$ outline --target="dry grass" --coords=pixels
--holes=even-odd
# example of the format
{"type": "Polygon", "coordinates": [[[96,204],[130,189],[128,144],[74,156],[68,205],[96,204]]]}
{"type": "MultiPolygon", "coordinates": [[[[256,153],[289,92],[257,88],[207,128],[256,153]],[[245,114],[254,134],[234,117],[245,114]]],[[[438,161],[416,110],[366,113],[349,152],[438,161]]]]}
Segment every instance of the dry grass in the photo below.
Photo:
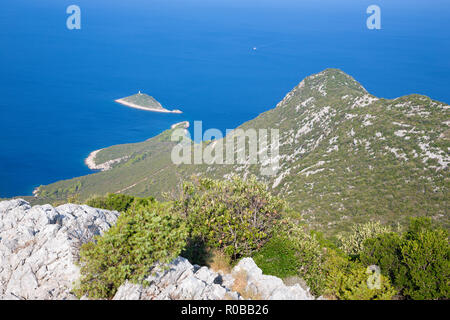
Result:
{"type": "Polygon", "coordinates": [[[225,255],[222,251],[218,250],[213,250],[210,257],[208,262],[208,266],[214,271],[217,272],[221,272],[225,274],[230,273],[231,271],[231,263],[230,258],[225,255]]]}
{"type": "MultiPolygon", "coordinates": [[[[262,300],[261,296],[252,290],[247,288],[248,286],[248,276],[246,270],[242,270],[238,272],[233,274],[234,281],[231,289],[236,292],[240,294],[244,299],[257,300],[262,300]]],[[[231,274],[232,268],[231,259],[220,250],[211,250],[207,265],[215,272],[220,272],[224,274],[231,274]]],[[[226,295],[224,300],[232,299],[232,297],[226,295]]]]}
{"type": "Polygon", "coordinates": [[[248,279],[247,281],[248,276],[246,271],[245,270],[241,270],[233,275],[234,279],[232,290],[238,292],[244,299],[251,300],[262,300],[262,297],[251,289],[247,288],[248,284],[248,279]]]}
{"type": "Polygon", "coordinates": [[[246,289],[248,284],[247,278],[248,276],[246,271],[245,270],[241,270],[233,275],[234,276],[234,280],[232,290],[240,293],[246,289]]]}

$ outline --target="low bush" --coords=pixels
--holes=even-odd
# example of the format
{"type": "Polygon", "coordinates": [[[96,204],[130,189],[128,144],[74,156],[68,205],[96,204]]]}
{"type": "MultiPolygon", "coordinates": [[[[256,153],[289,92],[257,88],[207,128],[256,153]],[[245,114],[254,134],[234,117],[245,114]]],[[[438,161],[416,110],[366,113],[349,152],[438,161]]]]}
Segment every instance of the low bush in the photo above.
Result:
{"type": "Polygon", "coordinates": [[[340,243],[340,249],[350,255],[356,256],[362,251],[364,247],[364,243],[367,239],[374,238],[381,234],[391,232],[390,228],[382,225],[378,222],[370,222],[363,224],[357,224],[352,227],[350,234],[342,234],[337,237],[340,243]]]}
{"type": "Polygon", "coordinates": [[[131,208],[132,205],[144,205],[149,204],[154,201],[153,197],[144,198],[140,198],[132,196],[121,194],[109,194],[106,196],[98,197],[94,197],[86,201],[86,205],[96,208],[99,208],[107,210],[113,210],[121,212],[124,212],[131,208]]]}
{"type": "Polygon", "coordinates": [[[295,245],[285,236],[279,235],[281,236],[275,236],[269,241],[255,254],[253,258],[256,264],[260,267],[264,274],[276,276],[283,279],[292,276],[298,275],[300,266],[299,258],[297,258],[295,245]]]}
{"type": "Polygon", "coordinates": [[[362,265],[356,262],[351,261],[348,257],[341,255],[331,249],[328,253],[326,262],[323,269],[326,277],[324,295],[329,298],[333,299],[348,300],[390,300],[395,295],[396,291],[392,286],[388,278],[380,274],[374,275],[370,272],[362,265]],[[374,287],[369,285],[374,283],[374,287]]]}
{"type": "Polygon", "coordinates": [[[185,240],[188,233],[184,220],[172,214],[166,205],[154,202],[143,205],[132,206],[127,212],[120,215],[115,226],[111,227],[102,237],[97,237],[95,242],[91,242],[83,245],[80,251],[80,261],[79,261],[81,276],[75,292],[79,296],[86,295],[91,298],[109,298],[113,296],[121,284],[126,280],[138,283],[143,283],[144,278],[148,275],[155,263],[168,263],[178,256],[185,245],[185,240]]]}
{"type": "Polygon", "coordinates": [[[327,249],[322,246],[316,234],[308,232],[303,226],[289,223],[283,227],[287,229],[286,233],[289,240],[292,244],[294,248],[297,261],[298,275],[304,279],[310,288],[312,293],[319,296],[324,291],[325,285],[325,278],[323,270],[325,262],[326,264],[327,249]]]}
{"type": "Polygon", "coordinates": [[[448,299],[450,296],[450,250],[447,231],[441,230],[436,230],[432,231],[428,230],[420,233],[416,239],[407,239],[401,248],[402,260],[407,269],[407,277],[404,294],[414,299],[448,299]]]}
{"type": "Polygon", "coordinates": [[[277,197],[273,196],[267,190],[267,186],[257,181],[255,177],[244,180],[237,177],[223,181],[204,178],[184,184],[180,198],[174,202],[175,211],[186,218],[190,233],[190,239],[203,242],[207,247],[219,249],[232,258],[236,259],[241,256],[249,256],[271,238],[273,229],[285,208],[285,202],[277,197]]]}
{"type": "Polygon", "coordinates": [[[400,235],[388,233],[366,241],[364,250],[360,253],[360,259],[363,264],[375,264],[379,266],[383,274],[389,277],[399,292],[407,298],[418,299],[447,299],[450,295],[449,283],[450,275],[450,250],[448,234],[445,230],[433,227],[430,218],[412,218],[408,228],[404,234],[400,235]]]}
{"type": "Polygon", "coordinates": [[[403,283],[405,279],[406,272],[406,266],[402,263],[401,254],[401,248],[403,240],[400,234],[393,233],[386,233],[374,238],[366,240],[364,248],[360,254],[359,259],[363,265],[369,266],[370,265],[377,265],[380,269],[383,275],[387,276],[398,291],[401,291],[404,285],[403,283]]]}
{"type": "Polygon", "coordinates": [[[312,293],[317,296],[324,295],[332,299],[391,299],[395,292],[388,278],[381,275],[375,279],[379,280],[379,287],[370,289],[368,283],[372,275],[367,272],[367,266],[351,260],[349,256],[344,253],[340,253],[332,248],[314,232],[310,232],[300,225],[290,222],[277,229],[276,235],[254,256],[255,261],[265,274],[269,274],[284,278],[295,276],[302,278],[310,288],[312,293]]]}
{"type": "Polygon", "coordinates": [[[324,290],[325,278],[322,269],[324,265],[326,251],[322,247],[316,238],[316,236],[309,233],[300,226],[296,226],[291,224],[283,228],[284,230],[279,232],[260,250],[254,256],[255,263],[260,267],[265,274],[273,275],[283,279],[296,276],[302,278],[310,288],[312,293],[319,296],[324,290]]]}

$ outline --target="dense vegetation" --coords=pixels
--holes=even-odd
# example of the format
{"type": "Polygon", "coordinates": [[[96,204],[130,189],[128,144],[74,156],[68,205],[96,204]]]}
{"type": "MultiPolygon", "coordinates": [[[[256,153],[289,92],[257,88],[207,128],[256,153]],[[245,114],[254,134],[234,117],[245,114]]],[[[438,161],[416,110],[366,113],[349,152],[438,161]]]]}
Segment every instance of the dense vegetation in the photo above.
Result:
{"type": "Polygon", "coordinates": [[[368,281],[371,274],[367,274],[367,267],[357,261],[353,261],[349,256],[338,250],[331,244],[322,240],[318,234],[309,232],[302,226],[288,224],[277,232],[278,236],[274,238],[261,250],[255,256],[255,262],[260,266],[264,273],[271,274],[283,278],[295,276],[301,277],[311,289],[312,293],[317,296],[322,295],[330,299],[362,299],[367,300],[390,299],[394,296],[395,292],[388,278],[381,276],[379,280],[379,287],[369,288],[368,281]]]}
{"type": "Polygon", "coordinates": [[[366,240],[362,249],[358,252],[360,261],[366,265],[375,264],[381,268],[381,272],[389,278],[401,294],[412,299],[442,299],[450,297],[450,249],[447,231],[440,228],[434,228],[430,219],[423,218],[411,219],[410,225],[406,231],[400,234],[394,233],[385,233],[371,239],[366,240]]]}
{"type": "Polygon", "coordinates": [[[271,195],[264,184],[257,182],[256,178],[252,177],[246,181],[234,176],[230,181],[226,180],[222,181],[202,178],[192,183],[185,183],[180,198],[175,203],[174,207],[177,212],[186,218],[189,228],[191,241],[204,243],[208,247],[222,250],[225,254],[234,259],[243,256],[248,256],[261,247],[272,235],[273,227],[280,218],[286,204],[280,199],[271,195]]]}
{"type": "Polygon", "coordinates": [[[95,208],[99,208],[109,210],[115,210],[121,212],[125,212],[129,210],[132,206],[136,206],[149,205],[156,200],[152,197],[144,198],[140,198],[132,196],[120,194],[108,194],[107,196],[101,197],[93,197],[87,200],[86,203],[87,205],[95,208]]]}
{"type": "MultiPolygon", "coordinates": [[[[168,205],[155,202],[136,204],[120,215],[116,225],[110,229],[101,237],[97,237],[95,242],[91,242],[82,246],[80,253],[81,276],[79,285],[75,291],[79,296],[87,295],[92,298],[109,298],[113,296],[120,285],[126,280],[142,283],[152,270],[155,263],[168,263],[178,256],[184,247],[187,234],[187,229],[185,221],[170,212],[168,205]]],[[[124,202],[117,200],[118,208],[122,206],[124,202]]]]}
{"type": "Polygon", "coordinates": [[[267,187],[252,177],[246,180],[234,177],[230,180],[221,181],[202,178],[185,183],[178,197],[163,204],[154,200],[115,195],[90,199],[89,203],[103,208],[122,211],[118,223],[95,242],[84,245],[80,252],[81,278],[77,291],[79,295],[110,298],[125,280],[142,283],[156,264],[168,262],[180,253],[194,263],[211,264],[210,253],[222,257],[220,270],[230,270],[222,264],[234,264],[243,256],[252,256],[263,272],[285,279],[292,277],[302,278],[316,296],[322,295],[331,299],[390,299],[394,298],[421,299],[444,299],[449,297],[450,261],[450,249],[448,235],[445,230],[433,226],[430,219],[412,218],[407,229],[395,231],[378,223],[368,223],[354,226],[351,231],[327,240],[319,233],[311,230],[289,210],[283,200],[270,194],[267,187]]]}

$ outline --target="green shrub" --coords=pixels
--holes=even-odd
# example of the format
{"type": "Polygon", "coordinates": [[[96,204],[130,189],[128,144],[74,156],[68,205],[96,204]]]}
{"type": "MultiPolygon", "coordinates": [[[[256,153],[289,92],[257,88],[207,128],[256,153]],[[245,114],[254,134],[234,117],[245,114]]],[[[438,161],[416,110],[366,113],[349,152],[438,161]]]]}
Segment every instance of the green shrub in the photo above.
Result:
{"type": "Polygon", "coordinates": [[[278,198],[271,195],[264,184],[259,183],[254,176],[245,181],[237,177],[224,181],[201,178],[196,181],[184,184],[181,196],[174,204],[177,211],[187,219],[191,239],[199,239],[204,242],[207,247],[221,249],[229,256],[235,259],[241,255],[251,256],[254,251],[260,248],[271,237],[273,228],[285,207],[285,202],[278,198]]]}
{"type": "Polygon", "coordinates": [[[383,274],[389,277],[399,292],[408,298],[417,299],[447,299],[450,295],[449,289],[450,269],[450,247],[446,230],[433,228],[430,218],[412,218],[406,232],[402,236],[392,233],[381,235],[373,239],[368,239],[365,243],[365,247],[360,255],[361,262],[366,265],[375,264],[379,266],[383,274]]]}
{"type": "Polygon", "coordinates": [[[184,220],[170,213],[167,206],[156,202],[150,204],[134,206],[125,213],[120,215],[115,226],[111,228],[101,237],[96,237],[96,243],[92,242],[83,245],[80,251],[80,259],[79,263],[81,270],[80,282],[75,291],[78,296],[87,295],[92,298],[109,298],[113,296],[120,285],[126,280],[141,283],[151,270],[155,263],[167,263],[173,260],[184,249],[187,230],[184,220]]]}
{"type": "Polygon", "coordinates": [[[298,275],[304,279],[310,288],[312,293],[316,295],[321,295],[325,287],[325,277],[323,272],[324,264],[326,260],[326,250],[319,241],[316,234],[308,232],[302,226],[295,224],[287,224],[285,228],[287,228],[287,237],[294,248],[297,261],[298,275]]]}
{"type": "Polygon", "coordinates": [[[353,226],[350,234],[346,235],[339,235],[338,238],[340,242],[340,248],[345,252],[350,255],[356,256],[362,251],[364,247],[364,243],[367,239],[374,238],[379,235],[384,233],[391,232],[390,228],[382,225],[378,222],[369,222],[364,224],[357,224],[353,226]]]}
{"type": "Polygon", "coordinates": [[[275,236],[271,239],[255,254],[253,258],[256,264],[260,267],[264,274],[276,276],[283,279],[292,276],[297,276],[299,271],[300,266],[298,257],[296,255],[296,249],[293,243],[285,236],[279,235],[281,236],[275,236]]]}
{"type": "Polygon", "coordinates": [[[380,269],[382,274],[389,278],[398,291],[401,291],[406,284],[404,283],[407,271],[406,267],[402,262],[402,258],[401,249],[403,241],[402,237],[395,233],[385,233],[375,238],[369,239],[364,243],[364,248],[360,254],[360,260],[362,264],[366,266],[373,265],[377,265],[380,269]]]}
{"type": "Polygon", "coordinates": [[[283,224],[281,228],[277,228],[276,235],[259,250],[254,256],[254,260],[264,273],[276,276],[284,279],[290,277],[294,276],[302,278],[310,288],[312,293],[317,296],[321,295],[325,292],[326,286],[326,275],[325,270],[328,257],[326,245],[329,244],[316,233],[307,231],[304,227],[295,222],[291,221],[283,224]]]}
{"type": "Polygon", "coordinates": [[[432,231],[436,229],[433,226],[431,218],[425,217],[417,217],[415,218],[410,218],[408,227],[404,235],[404,238],[408,240],[416,240],[419,238],[420,234],[426,231],[432,231]]]}
{"type": "Polygon", "coordinates": [[[367,274],[367,267],[360,263],[351,261],[349,257],[325,246],[326,241],[318,237],[316,233],[308,231],[300,225],[291,222],[276,230],[277,234],[254,256],[255,261],[265,274],[269,274],[284,278],[295,276],[301,277],[310,288],[312,293],[317,296],[324,295],[334,299],[391,299],[395,292],[390,283],[389,278],[380,275],[380,289],[370,289],[367,284],[370,274],[367,274]]]}
{"type": "Polygon", "coordinates": [[[447,231],[441,230],[426,230],[419,233],[416,239],[407,239],[401,249],[403,263],[407,266],[407,272],[408,279],[403,293],[413,299],[448,299],[450,296],[450,250],[447,231]]]}
{"type": "Polygon", "coordinates": [[[86,201],[87,205],[95,208],[99,208],[109,210],[115,210],[120,212],[124,212],[131,208],[132,205],[143,205],[148,204],[154,201],[154,197],[144,198],[139,198],[132,196],[121,194],[108,194],[107,196],[101,197],[94,197],[86,201]]]}
{"type": "Polygon", "coordinates": [[[326,276],[325,287],[325,294],[328,298],[344,300],[390,300],[394,296],[396,292],[390,283],[389,279],[380,274],[379,277],[379,286],[374,288],[369,288],[368,282],[372,283],[371,278],[373,275],[367,271],[367,268],[358,263],[351,261],[347,257],[340,255],[332,250],[329,250],[327,257],[327,261],[324,266],[324,271],[326,276]]]}

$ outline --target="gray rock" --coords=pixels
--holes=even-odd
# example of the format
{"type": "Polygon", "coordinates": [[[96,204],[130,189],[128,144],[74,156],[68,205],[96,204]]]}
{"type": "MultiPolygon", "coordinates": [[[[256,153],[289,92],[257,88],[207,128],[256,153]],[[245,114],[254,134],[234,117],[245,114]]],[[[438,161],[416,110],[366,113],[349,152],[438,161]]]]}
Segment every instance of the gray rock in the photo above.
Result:
{"type": "Polygon", "coordinates": [[[137,285],[127,282],[119,288],[113,300],[185,300],[189,299],[198,300],[240,299],[239,294],[233,292],[228,288],[222,285],[222,276],[214,272],[206,267],[196,268],[186,258],[178,257],[166,267],[158,266],[154,268],[153,274],[147,277],[148,286],[137,285]]]}
{"type": "Polygon", "coordinates": [[[116,222],[119,213],[91,208],[87,206],[68,204],[55,208],[49,205],[31,207],[27,202],[21,199],[0,202],[0,299],[74,299],[71,289],[73,284],[79,277],[79,271],[75,263],[81,245],[91,240],[96,235],[100,235],[116,222]]]}
{"type": "Polygon", "coordinates": [[[233,284],[238,274],[244,272],[246,276],[247,286],[241,291],[252,292],[254,298],[280,300],[314,300],[308,289],[304,289],[298,284],[291,286],[286,286],[281,279],[273,276],[263,275],[261,270],[251,258],[245,258],[240,261],[230,274],[223,274],[217,273],[205,267],[198,268],[191,265],[188,260],[178,257],[164,269],[160,267],[156,267],[153,275],[147,277],[148,286],[144,286],[133,284],[128,282],[120,287],[114,298],[116,300],[164,300],[173,299],[182,300],[186,299],[201,300],[218,300],[229,299],[236,300],[243,299],[240,293],[233,291],[233,284]]]}
{"type": "Polygon", "coordinates": [[[254,296],[264,300],[315,300],[314,296],[309,292],[309,288],[305,290],[298,284],[291,286],[286,286],[281,279],[274,276],[263,275],[261,270],[251,258],[243,258],[233,269],[231,274],[235,276],[240,273],[246,274],[247,285],[244,290],[251,293],[254,296]]]}

